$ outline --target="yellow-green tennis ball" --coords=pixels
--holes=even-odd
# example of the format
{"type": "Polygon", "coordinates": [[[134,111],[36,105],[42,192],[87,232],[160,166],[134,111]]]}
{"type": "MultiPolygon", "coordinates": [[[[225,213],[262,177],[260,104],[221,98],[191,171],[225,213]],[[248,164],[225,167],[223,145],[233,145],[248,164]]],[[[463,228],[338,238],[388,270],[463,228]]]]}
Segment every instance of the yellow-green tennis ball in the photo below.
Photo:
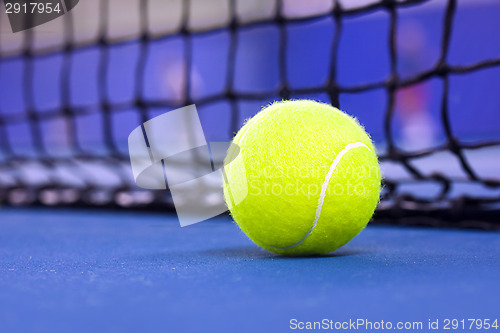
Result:
{"type": "Polygon", "coordinates": [[[272,252],[285,255],[313,255],[329,253],[346,244],[364,228],[372,216],[379,201],[381,178],[377,156],[372,141],[357,120],[329,105],[309,100],[295,100],[275,103],[265,108],[247,122],[235,136],[233,148],[228,151],[224,169],[224,196],[233,218],[250,239],[260,246],[272,252]]]}

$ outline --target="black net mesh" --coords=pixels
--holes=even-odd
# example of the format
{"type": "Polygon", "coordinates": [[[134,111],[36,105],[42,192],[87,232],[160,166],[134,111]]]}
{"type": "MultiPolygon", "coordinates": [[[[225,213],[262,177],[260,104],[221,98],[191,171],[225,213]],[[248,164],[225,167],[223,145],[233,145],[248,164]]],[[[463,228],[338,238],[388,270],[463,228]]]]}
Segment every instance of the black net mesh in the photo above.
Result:
{"type": "MultiPolygon", "coordinates": [[[[438,28],[434,32],[438,45],[432,66],[403,75],[400,69],[403,59],[399,45],[400,19],[405,12],[433,2],[422,0],[385,0],[349,8],[339,1],[312,15],[286,15],[287,1],[273,3],[270,14],[257,19],[243,19],[240,12],[243,1],[226,1],[227,16],[222,22],[196,27],[191,16],[196,2],[178,1],[179,21],[171,31],[151,31],[151,1],[136,2],[137,20],[132,22],[137,32],[118,38],[110,37],[109,20],[113,8],[108,0],[98,2],[96,35],[86,41],[77,40],[76,9],[63,17],[62,41],[57,46],[36,47],[39,37],[32,29],[23,32],[16,50],[2,50],[0,72],[1,89],[0,96],[3,101],[20,97],[22,103],[0,103],[0,199],[6,205],[43,205],[132,208],[137,209],[172,209],[169,191],[141,191],[131,179],[126,137],[132,128],[165,111],[195,103],[199,109],[220,107],[226,111],[215,120],[228,126],[213,126],[214,132],[227,140],[238,130],[244,119],[272,100],[309,97],[329,102],[344,109],[343,96],[362,99],[371,91],[378,91],[385,101],[375,109],[373,117],[381,118],[380,163],[401,169],[402,177],[386,171],[381,202],[374,221],[407,224],[448,225],[461,227],[500,228],[500,178],[476,167],[475,151],[492,150],[481,163],[488,165],[499,159],[500,140],[480,133],[474,140],[463,140],[453,127],[450,100],[455,97],[450,86],[450,79],[500,68],[500,56],[461,64],[449,63],[451,38],[457,19],[457,0],[440,1],[438,28]],[[373,13],[384,15],[384,44],[379,47],[386,55],[388,73],[382,78],[355,84],[344,84],[341,79],[343,50],[341,44],[346,32],[346,22],[373,13]],[[429,82],[437,86],[437,125],[443,134],[437,144],[416,149],[400,148],[397,136],[398,98],[403,90],[429,82]],[[317,23],[329,36],[328,42],[303,51],[312,58],[301,65],[307,71],[322,71],[322,84],[296,85],[290,71],[291,48],[301,48],[294,40],[294,29],[317,23]],[[174,70],[179,72],[174,83],[166,88],[170,93],[156,94],[150,78],[158,69],[151,65],[158,46],[166,49],[165,63],[178,63],[174,70]],[[263,83],[255,89],[241,89],[246,76],[263,62],[276,71],[276,84],[263,83]],[[207,84],[220,87],[208,93],[198,95],[196,87],[204,78],[203,69],[196,69],[196,62],[217,68],[218,78],[207,84]],[[458,163],[460,176],[444,167],[439,170],[418,162],[440,154],[450,156],[458,163]],[[49,107],[40,108],[39,86],[44,86],[58,96],[58,102],[49,107]],[[269,51],[267,61],[260,52],[244,61],[242,53],[249,52],[244,40],[251,38],[258,40],[253,46],[269,51]],[[208,46],[218,38],[223,39],[224,48],[207,52],[208,46]],[[43,79],[44,62],[55,79],[55,85],[43,79]],[[130,61],[115,68],[121,54],[132,53],[130,61]],[[315,69],[315,55],[326,59],[327,66],[315,69]],[[90,102],[78,103],[75,90],[82,92],[90,102]],[[115,86],[126,92],[127,98],[116,97],[115,86]],[[265,38],[251,37],[252,32],[260,29],[265,38]],[[471,190],[457,191],[457,186],[470,186],[471,190]],[[119,73],[132,77],[130,85],[119,73]],[[420,191],[412,191],[412,187],[423,187],[420,191]],[[375,113],[382,106],[385,110],[375,113]]],[[[499,119],[474,119],[472,112],[470,122],[485,123],[499,119]]],[[[3,30],[0,40],[11,33],[3,30]]]]}

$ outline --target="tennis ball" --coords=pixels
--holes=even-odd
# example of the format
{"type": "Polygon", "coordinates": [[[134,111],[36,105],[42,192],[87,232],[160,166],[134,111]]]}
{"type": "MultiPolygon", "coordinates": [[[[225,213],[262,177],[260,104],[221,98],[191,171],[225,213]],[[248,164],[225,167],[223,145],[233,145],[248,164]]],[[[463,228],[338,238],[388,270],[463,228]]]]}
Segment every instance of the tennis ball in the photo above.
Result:
{"type": "Polygon", "coordinates": [[[309,100],[295,100],[272,103],[248,120],[235,137],[226,157],[224,168],[224,197],[233,218],[246,235],[258,245],[274,253],[293,256],[327,254],[346,244],[364,228],[372,216],[379,201],[381,178],[377,157],[373,143],[357,120],[330,105],[309,100]]]}

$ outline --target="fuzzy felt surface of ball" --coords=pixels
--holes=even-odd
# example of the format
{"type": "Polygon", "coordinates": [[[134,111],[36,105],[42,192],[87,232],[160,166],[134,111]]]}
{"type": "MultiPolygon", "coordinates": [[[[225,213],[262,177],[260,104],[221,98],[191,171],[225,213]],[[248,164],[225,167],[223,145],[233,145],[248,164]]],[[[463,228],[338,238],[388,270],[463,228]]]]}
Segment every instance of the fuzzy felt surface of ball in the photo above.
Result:
{"type": "Polygon", "coordinates": [[[346,244],[367,225],[379,201],[381,178],[378,160],[372,140],[356,119],[330,105],[309,100],[295,100],[272,103],[246,122],[233,139],[233,145],[227,153],[224,169],[224,196],[232,217],[247,236],[258,245],[272,252],[290,256],[321,255],[329,253],[346,244]]]}

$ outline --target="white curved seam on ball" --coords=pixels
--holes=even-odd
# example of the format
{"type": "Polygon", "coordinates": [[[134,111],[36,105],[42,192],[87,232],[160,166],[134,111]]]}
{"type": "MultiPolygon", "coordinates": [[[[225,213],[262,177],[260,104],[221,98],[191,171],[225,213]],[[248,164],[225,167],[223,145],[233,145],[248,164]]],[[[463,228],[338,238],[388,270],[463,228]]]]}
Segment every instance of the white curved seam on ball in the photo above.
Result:
{"type": "Polygon", "coordinates": [[[303,243],[310,235],[314,230],[320,217],[328,186],[331,178],[337,166],[345,154],[351,150],[360,147],[364,147],[371,151],[371,149],[365,144],[361,142],[357,142],[355,143],[350,143],[337,155],[332,163],[323,183],[320,197],[318,201],[318,205],[316,211],[315,219],[311,228],[301,240],[295,244],[288,246],[284,247],[280,247],[269,245],[268,246],[273,248],[280,249],[289,249],[297,246],[303,243]]]}

